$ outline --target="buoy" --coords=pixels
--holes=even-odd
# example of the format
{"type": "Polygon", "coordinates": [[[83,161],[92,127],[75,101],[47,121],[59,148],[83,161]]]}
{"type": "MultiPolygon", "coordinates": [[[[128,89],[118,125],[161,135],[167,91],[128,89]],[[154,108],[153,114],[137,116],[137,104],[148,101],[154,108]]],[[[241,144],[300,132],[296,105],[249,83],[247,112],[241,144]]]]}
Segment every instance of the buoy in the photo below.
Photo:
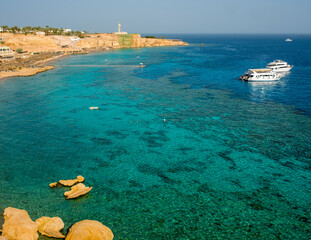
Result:
{"type": "Polygon", "coordinates": [[[93,106],[88,108],[91,110],[98,110],[99,108],[100,107],[95,107],[93,106]]]}

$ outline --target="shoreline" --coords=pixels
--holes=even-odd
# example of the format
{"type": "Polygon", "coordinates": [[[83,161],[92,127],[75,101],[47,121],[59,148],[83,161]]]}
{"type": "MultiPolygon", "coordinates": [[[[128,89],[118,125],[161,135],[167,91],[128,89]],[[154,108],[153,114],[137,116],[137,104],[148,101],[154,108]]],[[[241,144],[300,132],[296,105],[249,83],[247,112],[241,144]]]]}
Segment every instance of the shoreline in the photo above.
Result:
{"type": "Polygon", "coordinates": [[[23,68],[17,71],[13,72],[0,72],[0,80],[1,80],[12,77],[25,77],[32,76],[38,73],[44,72],[49,70],[54,69],[54,66],[43,66],[45,67],[29,68],[23,68]]]}
{"type": "Polygon", "coordinates": [[[81,38],[77,37],[73,39],[74,36],[60,36],[56,35],[40,36],[32,34],[27,35],[8,33],[1,33],[0,36],[5,40],[0,45],[13,50],[13,59],[3,59],[0,63],[0,80],[8,77],[31,76],[41,72],[53,69],[53,65],[52,61],[59,59],[66,56],[102,52],[112,49],[119,49],[157,47],[180,46],[188,46],[189,44],[180,40],[169,39],[147,38],[141,37],[141,34],[124,34],[124,35],[100,33],[96,34],[88,34],[81,38]],[[17,53],[16,49],[23,49],[23,53],[17,53]]]}
{"type": "MultiPolygon", "coordinates": [[[[39,73],[54,69],[54,66],[52,62],[72,55],[78,55],[76,54],[70,54],[64,53],[66,54],[59,55],[44,59],[45,60],[40,60],[34,63],[34,67],[24,68],[19,69],[15,71],[7,71],[9,72],[0,71],[0,80],[2,80],[13,77],[27,77],[35,75],[39,73]],[[48,63],[51,63],[51,65],[44,65],[48,63]]],[[[98,52],[102,52],[106,50],[101,50],[99,51],[94,51],[91,53],[98,52]]]]}

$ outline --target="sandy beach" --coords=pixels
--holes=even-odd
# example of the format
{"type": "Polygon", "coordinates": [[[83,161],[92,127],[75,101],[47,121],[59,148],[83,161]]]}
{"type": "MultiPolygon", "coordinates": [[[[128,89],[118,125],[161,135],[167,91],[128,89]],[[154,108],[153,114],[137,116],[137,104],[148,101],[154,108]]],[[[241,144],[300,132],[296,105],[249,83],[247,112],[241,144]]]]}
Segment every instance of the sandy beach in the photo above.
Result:
{"type": "Polygon", "coordinates": [[[28,68],[22,69],[12,72],[0,72],[0,79],[2,79],[10,77],[29,76],[31,76],[36,74],[42,72],[53,69],[55,67],[51,66],[43,66],[45,67],[32,68],[28,68]]]}

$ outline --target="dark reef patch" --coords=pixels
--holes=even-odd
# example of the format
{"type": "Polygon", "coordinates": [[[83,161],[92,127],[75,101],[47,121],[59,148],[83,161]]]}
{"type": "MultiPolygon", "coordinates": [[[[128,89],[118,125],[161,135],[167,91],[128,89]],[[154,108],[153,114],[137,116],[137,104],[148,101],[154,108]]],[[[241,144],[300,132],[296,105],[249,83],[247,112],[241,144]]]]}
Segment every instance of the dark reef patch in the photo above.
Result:
{"type": "Polygon", "coordinates": [[[143,135],[139,138],[142,140],[146,142],[149,147],[159,147],[163,146],[163,142],[165,142],[169,141],[169,140],[164,131],[150,132],[152,131],[147,131],[143,133],[143,135]]]}
{"type": "Polygon", "coordinates": [[[235,162],[229,155],[230,153],[226,151],[227,152],[219,152],[218,154],[220,157],[226,161],[231,164],[230,169],[236,169],[237,166],[235,162]]]}
{"type": "Polygon", "coordinates": [[[105,132],[107,133],[106,134],[109,136],[113,136],[118,139],[124,139],[130,134],[125,134],[119,131],[113,130],[109,130],[105,132]]]}
{"type": "Polygon", "coordinates": [[[160,169],[147,164],[140,164],[137,168],[138,171],[148,175],[154,175],[160,177],[163,182],[171,184],[172,184],[179,182],[170,178],[165,174],[163,170],[160,169]]]}
{"type": "Polygon", "coordinates": [[[100,161],[102,162],[98,163],[98,167],[102,168],[106,168],[111,166],[111,163],[108,161],[100,161]]]}
{"type": "Polygon", "coordinates": [[[116,158],[126,154],[129,154],[127,149],[119,147],[120,148],[117,148],[114,150],[107,151],[107,154],[110,160],[115,160],[116,158]]]}
{"type": "Polygon", "coordinates": [[[105,138],[93,138],[91,139],[94,143],[102,145],[111,145],[112,143],[113,142],[109,139],[105,138]]]}

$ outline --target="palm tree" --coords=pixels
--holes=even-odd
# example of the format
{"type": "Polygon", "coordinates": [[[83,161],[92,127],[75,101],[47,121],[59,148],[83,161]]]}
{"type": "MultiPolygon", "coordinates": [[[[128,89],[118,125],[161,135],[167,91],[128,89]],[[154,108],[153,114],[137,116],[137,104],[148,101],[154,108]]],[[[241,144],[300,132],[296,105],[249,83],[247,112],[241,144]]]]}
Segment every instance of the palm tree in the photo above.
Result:
{"type": "Polygon", "coordinates": [[[15,26],[11,28],[11,30],[14,34],[15,33],[20,31],[20,28],[16,26],[15,26]]]}
{"type": "Polygon", "coordinates": [[[27,26],[23,28],[22,31],[26,34],[30,33],[32,31],[32,27],[31,26],[27,26]]]}
{"type": "Polygon", "coordinates": [[[64,31],[63,28],[60,28],[58,34],[61,35],[62,35],[64,31]]]}
{"type": "Polygon", "coordinates": [[[53,34],[56,35],[58,34],[58,28],[52,28],[53,34]]]}
{"type": "Polygon", "coordinates": [[[1,25],[2,31],[2,32],[6,32],[6,31],[9,27],[5,25],[3,25],[2,27],[1,25]]]}

